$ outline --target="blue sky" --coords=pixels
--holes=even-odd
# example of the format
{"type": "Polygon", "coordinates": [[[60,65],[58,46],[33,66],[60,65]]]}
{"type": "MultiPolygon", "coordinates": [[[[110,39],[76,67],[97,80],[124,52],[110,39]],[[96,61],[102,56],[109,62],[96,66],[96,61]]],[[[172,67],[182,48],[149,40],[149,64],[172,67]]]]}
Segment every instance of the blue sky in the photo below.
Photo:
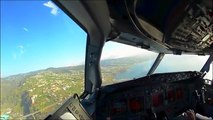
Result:
{"type": "Polygon", "coordinates": [[[8,1],[4,0],[6,1],[1,1],[1,77],[4,77],[10,75],[27,72],[36,70],[43,69],[50,67],[56,67],[73,65],[83,63],[85,54],[86,38],[87,36],[85,32],[66,15],[50,1],[8,1]]]}
{"type": "MultiPolygon", "coordinates": [[[[47,68],[52,67],[71,66],[72,65],[83,64],[85,59],[86,37],[87,37],[86,33],[74,22],[62,11],[57,7],[50,1],[10,1],[2,0],[1,3],[1,77],[5,77],[11,75],[33,71],[47,68]]],[[[105,47],[103,53],[102,59],[112,58],[117,57],[123,57],[131,55],[135,55],[144,51],[141,49],[121,44],[109,42],[105,47]],[[122,52],[127,49],[130,52],[122,52]]]]}
{"type": "MultiPolygon", "coordinates": [[[[49,68],[50,67],[58,67],[76,65],[84,63],[85,57],[86,39],[87,35],[82,29],[57,7],[50,1],[45,1],[37,0],[30,1],[22,0],[24,1],[3,0],[1,3],[1,77],[5,77],[11,75],[49,68]]],[[[140,54],[146,55],[143,57],[149,57],[151,53],[144,50],[138,48],[112,42],[108,42],[103,49],[102,58],[103,59],[125,57],[125,56],[142,55],[140,54]]],[[[198,59],[193,59],[194,63],[200,63],[203,65],[207,57],[202,57],[202,62],[198,59]]],[[[197,66],[195,64],[191,67],[197,66]]],[[[183,55],[181,59],[184,59],[183,55]]]]}

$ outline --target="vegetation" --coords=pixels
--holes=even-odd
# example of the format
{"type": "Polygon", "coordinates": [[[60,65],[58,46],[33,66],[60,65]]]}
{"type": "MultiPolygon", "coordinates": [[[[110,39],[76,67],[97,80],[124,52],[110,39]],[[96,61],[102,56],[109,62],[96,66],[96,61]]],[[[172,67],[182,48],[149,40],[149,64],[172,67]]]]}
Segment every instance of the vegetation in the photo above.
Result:
{"type": "Polygon", "coordinates": [[[55,105],[54,106],[49,112],[51,112],[59,105],[70,96],[74,94],[75,93],[81,94],[82,91],[83,93],[84,78],[83,74],[83,69],[70,68],[69,70],[63,71],[64,69],[60,72],[60,68],[56,70],[54,69],[48,69],[43,71],[39,71],[35,73],[23,77],[24,75],[13,76],[8,78],[3,79],[1,82],[1,113],[5,113],[10,115],[10,117],[14,118],[18,118],[23,116],[43,109],[49,106],[55,105]],[[20,80],[15,80],[11,78],[15,78],[13,77],[20,78],[18,77],[22,76],[20,80]]]}
{"type": "MultiPolygon", "coordinates": [[[[67,99],[75,93],[80,94],[83,92],[84,86],[84,68],[83,64],[78,66],[70,67],[50,68],[25,74],[21,74],[4,78],[1,81],[1,114],[6,114],[10,115],[10,118],[14,118],[27,119],[31,116],[27,116],[32,113],[37,113],[33,117],[37,119],[43,118],[47,115],[52,112],[58,107],[67,99]]],[[[112,83],[115,81],[114,76],[118,73],[126,70],[132,65],[141,61],[142,60],[134,57],[132,58],[121,58],[117,59],[105,60],[101,62],[102,78],[104,84],[112,83]]]]}

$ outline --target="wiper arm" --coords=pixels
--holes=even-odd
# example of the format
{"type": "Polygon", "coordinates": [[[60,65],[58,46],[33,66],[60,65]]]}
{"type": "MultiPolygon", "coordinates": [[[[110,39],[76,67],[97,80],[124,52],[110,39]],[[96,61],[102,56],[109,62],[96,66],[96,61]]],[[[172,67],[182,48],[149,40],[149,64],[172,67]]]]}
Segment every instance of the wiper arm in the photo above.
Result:
{"type": "Polygon", "coordinates": [[[159,53],[155,61],[147,74],[148,75],[154,74],[153,73],[156,69],[160,63],[163,58],[165,54],[163,53],[159,53]]]}
{"type": "Polygon", "coordinates": [[[210,66],[211,62],[212,64],[213,58],[213,54],[211,54],[206,62],[200,71],[200,72],[204,73],[209,72],[210,66]]]}

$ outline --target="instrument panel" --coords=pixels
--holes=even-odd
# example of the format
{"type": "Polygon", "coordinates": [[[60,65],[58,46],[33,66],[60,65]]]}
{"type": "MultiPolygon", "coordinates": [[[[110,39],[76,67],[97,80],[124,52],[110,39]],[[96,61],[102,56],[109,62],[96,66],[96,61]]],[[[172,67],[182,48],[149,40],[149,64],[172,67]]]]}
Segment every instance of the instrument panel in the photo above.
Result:
{"type": "Polygon", "coordinates": [[[130,120],[134,119],[138,120],[145,119],[150,119],[150,117],[156,117],[159,119],[166,117],[170,119],[180,114],[185,110],[193,106],[193,91],[197,89],[200,85],[201,80],[199,80],[199,73],[195,72],[188,72],[186,76],[193,76],[192,78],[180,79],[183,73],[176,73],[178,74],[171,73],[175,76],[179,76],[180,77],[173,80],[175,81],[167,80],[163,79],[162,76],[170,76],[163,74],[159,74],[142,78],[139,79],[113,85],[103,87],[99,93],[98,101],[96,111],[96,119],[121,119],[130,120]],[[155,79],[159,79],[159,83],[157,83],[155,79]],[[152,80],[152,83],[149,82],[152,80]],[[160,81],[163,80],[164,82],[160,81]]]}

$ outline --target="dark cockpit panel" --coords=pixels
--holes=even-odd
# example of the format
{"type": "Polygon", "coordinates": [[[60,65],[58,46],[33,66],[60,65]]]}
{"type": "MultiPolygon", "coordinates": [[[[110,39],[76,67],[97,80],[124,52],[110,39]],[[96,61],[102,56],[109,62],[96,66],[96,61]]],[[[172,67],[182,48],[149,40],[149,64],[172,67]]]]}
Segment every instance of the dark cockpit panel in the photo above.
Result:
{"type": "MultiPolygon", "coordinates": [[[[132,1],[124,0],[107,0],[109,7],[110,17],[113,22],[111,22],[114,28],[120,31],[120,35],[128,31],[132,34],[138,36],[145,36],[167,47],[176,54],[182,54],[182,52],[193,52],[197,54],[212,53],[213,45],[213,21],[212,23],[213,16],[212,5],[212,0],[166,0],[162,2],[162,0],[130,0],[132,1]],[[135,27],[137,31],[132,31],[131,27],[127,26],[129,23],[135,27]],[[139,31],[139,35],[135,34],[139,31]],[[124,25],[119,25],[123,22],[124,25]],[[127,28],[123,29],[126,25],[127,28]],[[120,22],[114,22],[118,20],[120,22]]],[[[140,45],[139,43],[144,45],[151,46],[143,40],[137,40],[125,39],[125,43],[138,43],[135,45],[140,45]]]]}
{"type": "Polygon", "coordinates": [[[202,89],[203,80],[200,77],[202,73],[196,72],[181,72],[177,73],[157,74],[138,79],[133,81],[129,81],[103,87],[100,89],[97,102],[96,119],[125,119],[129,120],[136,119],[136,120],[141,119],[149,119],[150,116],[160,118],[166,117],[170,119],[175,117],[182,113],[182,111],[195,107],[196,97],[195,99],[194,92],[197,90],[202,89]]]}

